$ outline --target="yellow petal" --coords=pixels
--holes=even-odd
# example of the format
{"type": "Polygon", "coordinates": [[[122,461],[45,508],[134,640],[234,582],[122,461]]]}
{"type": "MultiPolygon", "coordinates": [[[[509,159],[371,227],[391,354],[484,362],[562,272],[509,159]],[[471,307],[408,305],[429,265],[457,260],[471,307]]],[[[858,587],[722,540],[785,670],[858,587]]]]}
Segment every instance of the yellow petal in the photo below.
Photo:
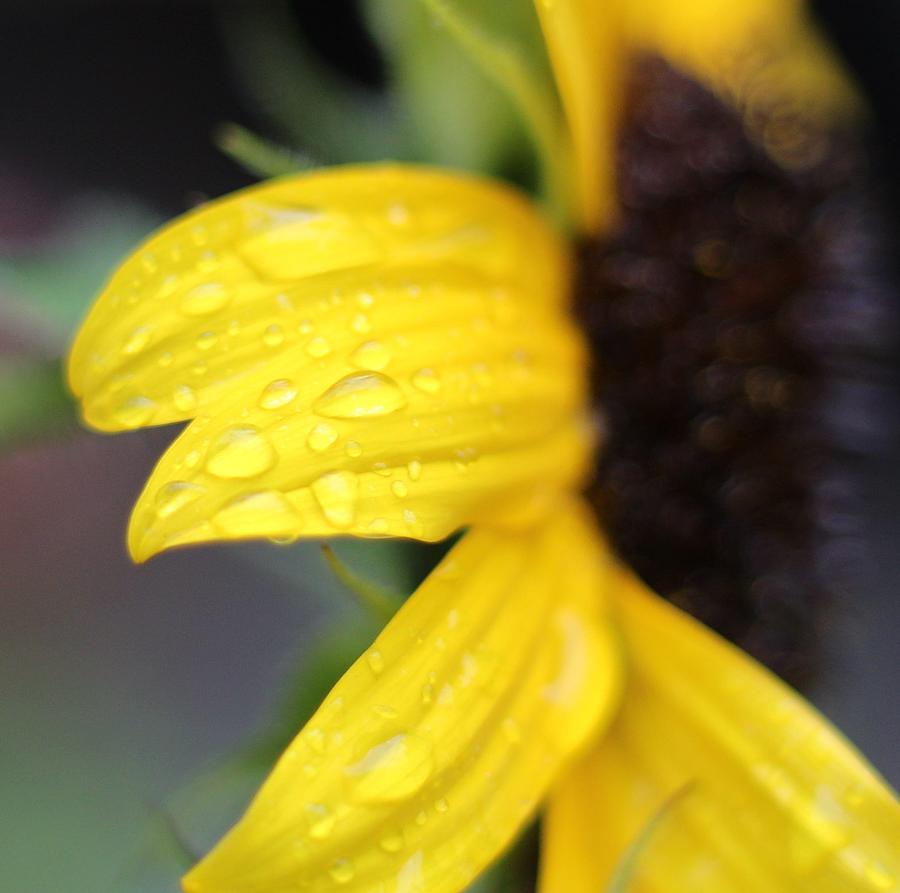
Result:
{"type": "Polygon", "coordinates": [[[463,538],[344,677],[283,756],[242,820],[183,881],[188,893],[273,893],[283,891],[370,893],[388,890],[452,893],[465,887],[514,837],[567,761],[584,747],[615,708],[619,686],[618,654],[602,597],[605,566],[591,522],[576,508],[566,508],[542,529],[519,535],[476,529],[463,538]]]}
{"type": "Polygon", "coordinates": [[[578,189],[578,211],[582,230],[595,231],[607,223],[612,212],[615,194],[614,171],[615,128],[623,82],[624,51],[618,10],[615,3],[592,0],[534,0],[538,12],[570,130],[578,189]]]}
{"type": "Polygon", "coordinates": [[[534,209],[510,190],[476,178],[411,167],[376,166],[337,169],[294,177],[237,193],[169,225],[124,263],[94,307],[71,352],[70,379],[90,423],[109,430],[195,418],[160,462],[136,508],[128,541],[139,560],[171,545],[217,539],[344,533],[438,539],[467,522],[499,523],[535,513],[547,498],[578,480],[590,445],[583,423],[585,359],[581,339],[565,315],[569,265],[564,249],[534,209]]]}
{"type": "Polygon", "coordinates": [[[676,4],[666,0],[617,0],[621,12],[624,38],[631,47],[660,54],[671,63],[690,72],[747,113],[752,124],[755,113],[786,113],[785,103],[804,116],[828,118],[852,108],[857,100],[849,79],[818,34],[807,15],[807,4],[801,0],[682,0],[676,4]]]}
{"type": "Polygon", "coordinates": [[[847,893],[897,890],[900,879],[900,804],[870,766],[819,714],[784,684],[732,646],[653,595],[623,569],[615,586],[624,632],[629,669],[623,707],[605,740],[564,782],[554,796],[545,829],[541,893],[596,893],[603,890],[623,854],[658,809],[677,791],[684,791],[663,816],[638,859],[631,892],[648,893],[689,890],[693,893],[847,893]]]}

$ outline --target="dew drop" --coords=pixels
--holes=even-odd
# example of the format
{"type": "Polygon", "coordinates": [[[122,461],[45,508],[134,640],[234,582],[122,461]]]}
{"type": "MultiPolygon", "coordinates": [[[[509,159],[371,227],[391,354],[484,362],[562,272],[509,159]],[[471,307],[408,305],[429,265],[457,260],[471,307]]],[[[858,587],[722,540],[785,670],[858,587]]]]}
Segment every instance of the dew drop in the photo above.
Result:
{"type": "Polygon", "coordinates": [[[412,385],[422,392],[428,394],[434,394],[440,391],[441,387],[441,382],[436,372],[430,368],[423,368],[415,372],[412,378],[412,385]]]}
{"type": "Polygon", "coordinates": [[[258,402],[259,406],[264,409],[276,409],[285,406],[295,399],[297,395],[297,389],[291,380],[285,379],[278,379],[269,383],[263,390],[260,395],[258,402]]]}
{"type": "Polygon", "coordinates": [[[326,356],[331,353],[332,347],[329,341],[324,336],[315,336],[306,344],[306,353],[313,358],[321,358],[326,356]]]}
{"type": "Polygon", "coordinates": [[[326,750],[325,737],[324,733],[320,728],[312,727],[303,733],[303,738],[314,752],[324,756],[326,750]]]}
{"type": "Polygon", "coordinates": [[[307,437],[307,444],[310,449],[316,452],[323,452],[334,444],[338,437],[338,433],[329,423],[319,423],[311,429],[307,437]]]}
{"type": "Polygon", "coordinates": [[[197,407],[198,403],[197,397],[195,391],[189,385],[181,384],[174,388],[172,396],[172,401],[175,407],[178,411],[186,413],[194,411],[197,407]]]}
{"type": "Polygon", "coordinates": [[[414,459],[409,461],[407,468],[408,474],[411,481],[417,481],[421,478],[422,468],[421,461],[414,459]]]}
{"type": "Polygon", "coordinates": [[[167,518],[203,495],[206,491],[204,487],[187,481],[170,481],[161,487],[157,492],[155,500],[155,508],[158,518],[167,518]]]}
{"type": "Polygon", "coordinates": [[[220,283],[210,282],[195,286],[189,290],[182,296],[179,306],[182,313],[189,316],[205,316],[216,312],[228,304],[231,299],[231,292],[220,283]]]}
{"type": "Polygon", "coordinates": [[[144,350],[150,342],[153,332],[152,326],[140,326],[131,332],[131,333],[126,339],[122,347],[122,353],[128,355],[134,355],[144,350]]]}
{"type": "Polygon", "coordinates": [[[367,315],[363,313],[358,313],[353,316],[349,327],[357,334],[368,334],[371,330],[371,323],[367,315]]]}
{"type": "Polygon", "coordinates": [[[366,659],[369,666],[374,675],[378,676],[382,673],[385,667],[384,657],[380,651],[376,649],[372,649],[367,652],[366,659]]]}
{"type": "Polygon", "coordinates": [[[326,840],[331,834],[335,825],[335,817],[326,805],[319,803],[306,803],[305,810],[309,825],[308,832],[309,837],[314,840],[326,840]]]}
{"type": "Polygon", "coordinates": [[[165,368],[171,365],[174,360],[174,355],[169,351],[163,353],[158,357],[157,361],[159,366],[165,368]]]}
{"type": "Polygon", "coordinates": [[[312,320],[308,319],[302,319],[297,325],[297,331],[302,335],[306,335],[310,334],[313,330],[314,326],[312,320]]]}
{"type": "Polygon", "coordinates": [[[352,791],[354,799],[363,803],[386,803],[405,800],[421,789],[432,774],[434,762],[432,747],[425,739],[411,733],[400,733],[372,747],[357,763],[345,768],[345,773],[352,781],[352,791]]]}
{"type": "Polygon", "coordinates": [[[212,445],[208,453],[205,467],[209,473],[221,478],[252,478],[265,472],[277,462],[277,454],[270,442],[255,426],[235,426],[225,430],[212,445]]]}
{"type": "Polygon", "coordinates": [[[435,810],[439,813],[444,814],[449,811],[449,801],[445,798],[439,798],[435,803],[435,810]]]}
{"type": "Polygon", "coordinates": [[[351,526],[355,520],[357,495],[359,483],[357,476],[352,472],[344,470],[327,472],[311,484],[312,492],[326,519],[331,525],[339,529],[345,529],[351,526]]]}
{"type": "Polygon", "coordinates": [[[367,529],[370,534],[379,536],[386,535],[389,530],[389,526],[388,521],[384,518],[374,518],[369,524],[367,529]]]}
{"type": "Polygon", "coordinates": [[[392,493],[398,498],[405,498],[408,494],[408,487],[406,483],[399,480],[392,481],[391,487],[392,493]]]}
{"type": "Polygon", "coordinates": [[[200,350],[205,351],[210,349],[215,345],[218,340],[218,337],[214,331],[205,331],[200,333],[195,340],[195,346],[200,350]]]}
{"type": "Polygon", "coordinates": [[[329,869],[329,873],[334,882],[341,885],[346,884],[353,880],[355,873],[355,868],[351,860],[344,858],[339,858],[334,861],[329,869]]]}
{"type": "Polygon", "coordinates": [[[224,533],[233,536],[265,536],[272,537],[285,536],[296,531],[302,522],[300,516],[294,507],[282,493],[272,490],[266,490],[239,495],[227,503],[212,519],[214,526],[224,533]]]}
{"type": "Polygon", "coordinates": [[[359,369],[366,369],[378,371],[386,367],[392,358],[390,350],[381,342],[372,340],[359,345],[350,355],[350,362],[359,369]]]}
{"type": "Polygon", "coordinates": [[[405,842],[401,832],[396,831],[388,831],[379,839],[379,847],[385,852],[389,854],[395,854],[399,852],[403,849],[405,842]]]}
{"type": "Polygon", "coordinates": [[[521,741],[522,733],[518,723],[512,717],[508,717],[502,721],[502,731],[507,740],[511,744],[516,744],[521,741]]]}
{"type": "Polygon", "coordinates": [[[283,328],[278,324],[271,324],[263,331],[262,340],[265,346],[273,348],[280,346],[285,341],[285,336],[283,328]]]}
{"type": "Polygon", "coordinates": [[[417,536],[421,534],[422,530],[422,526],[416,513],[410,509],[404,509],[402,514],[404,523],[412,535],[417,536]]]}
{"type": "Polygon", "coordinates": [[[345,450],[348,456],[352,458],[357,458],[361,456],[363,451],[361,446],[356,440],[349,440],[345,446],[345,450]]]}
{"type": "Polygon", "coordinates": [[[137,395],[129,398],[120,404],[113,414],[114,420],[125,428],[134,429],[146,424],[150,421],[155,412],[157,404],[147,396],[137,395]]]}
{"type": "Polygon", "coordinates": [[[407,402],[398,384],[386,375],[376,372],[366,372],[348,375],[338,381],[320,396],[314,404],[314,411],[321,415],[332,418],[353,418],[383,416],[394,412],[404,407],[407,402]]]}

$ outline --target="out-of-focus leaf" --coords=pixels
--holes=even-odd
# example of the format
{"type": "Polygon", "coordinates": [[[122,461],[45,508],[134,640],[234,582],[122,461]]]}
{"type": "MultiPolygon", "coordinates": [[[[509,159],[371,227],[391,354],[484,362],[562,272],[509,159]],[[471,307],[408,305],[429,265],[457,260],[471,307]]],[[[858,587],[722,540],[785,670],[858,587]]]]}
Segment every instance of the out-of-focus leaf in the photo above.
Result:
{"type": "Polygon", "coordinates": [[[0,364],[0,450],[21,442],[60,432],[74,426],[75,420],[74,402],[65,390],[63,375],[59,361],[26,361],[0,364]]]}
{"type": "MultiPolygon", "coordinates": [[[[440,22],[417,0],[367,0],[365,7],[372,30],[387,58],[393,89],[403,111],[416,157],[432,163],[533,180],[533,162],[528,135],[512,102],[440,22]]],[[[453,8],[482,33],[517,51],[536,81],[552,85],[538,23],[530,0],[494,3],[477,0],[457,0],[453,8]]]]}
{"type": "Polygon", "coordinates": [[[0,292],[3,312],[20,318],[26,325],[31,322],[46,336],[62,345],[67,341],[92,300],[118,261],[162,221],[140,205],[116,199],[93,197],[74,201],[62,214],[52,240],[39,244],[31,254],[13,253],[0,247],[0,292]]]}
{"type": "Polygon", "coordinates": [[[288,4],[279,1],[257,4],[236,4],[227,8],[222,17],[224,37],[240,82],[252,95],[256,107],[291,145],[322,159],[324,163],[355,162],[406,157],[392,107],[381,94],[357,86],[318,57],[303,36],[302,17],[295,17],[288,4]]]}
{"type": "Polygon", "coordinates": [[[250,173],[263,179],[281,176],[313,167],[315,163],[312,158],[300,152],[274,143],[237,124],[230,123],[221,126],[214,135],[214,141],[221,151],[243,167],[250,173]]]}

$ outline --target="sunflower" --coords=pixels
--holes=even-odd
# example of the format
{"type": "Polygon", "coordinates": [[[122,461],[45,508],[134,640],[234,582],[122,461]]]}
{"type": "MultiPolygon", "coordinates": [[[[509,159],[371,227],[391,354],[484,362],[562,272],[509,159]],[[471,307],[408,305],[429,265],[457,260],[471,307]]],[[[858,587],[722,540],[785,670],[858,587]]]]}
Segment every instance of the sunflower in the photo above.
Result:
{"type": "MultiPolygon", "coordinates": [[[[739,650],[652,593],[614,556],[581,492],[603,437],[590,408],[587,344],[569,312],[575,255],[560,226],[511,188],[471,175],[409,165],[373,164],[320,170],[274,180],[210,203],[163,228],[121,265],[90,312],[70,352],[69,379],[89,424],[106,432],[189,421],[159,462],[134,509],[127,543],[138,562],[171,547],[210,541],[340,535],[440,540],[464,528],[465,533],[343,678],[285,752],[242,819],[182,881],[188,893],[458,892],[479,875],[544,805],[541,893],[598,891],[620,874],[622,860],[648,827],[660,825],[640,854],[631,889],[643,891],[888,891],[897,887],[900,806],[874,770],[796,694],[739,650]]],[[[793,1],[773,0],[599,3],[545,0],[537,4],[568,125],[557,133],[534,113],[538,143],[557,143],[554,208],[589,236],[612,229],[617,216],[613,155],[628,60],[652,52],[700,82],[739,113],[745,131],[782,165],[803,165],[818,146],[777,116],[786,102],[814,132],[852,106],[852,94],[793,1]]]]}

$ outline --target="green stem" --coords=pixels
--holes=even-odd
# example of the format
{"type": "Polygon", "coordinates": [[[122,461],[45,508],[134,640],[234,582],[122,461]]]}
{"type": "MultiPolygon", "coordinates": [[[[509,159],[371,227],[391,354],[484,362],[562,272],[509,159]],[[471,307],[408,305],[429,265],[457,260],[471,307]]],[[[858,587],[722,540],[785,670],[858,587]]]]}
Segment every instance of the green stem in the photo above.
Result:
{"type": "Polygon", "coordinates": [[[494,36],[487,35],[445,0],[418,0],[424,6],[470,56],[488,78],[507,95],[519,113],[533,139],[540,166],[543,198],[549,212],[562,227],[569,227],[571,213],[571,179],[567,145],[563,137],[565,130],[558,107],[551,93],[532,77],[522,55],[514,47],[494,36]]]}
{"type": "Polygon", "coordinates": [[[330,545],[323,544],[321,548],[323,556],[337,579],[352,593],[357,597],[361,604],[380,620],[386,623],[391,620],[403,601],[402,597],[396,593],[372,583],[358,575],[347,567],[338,557],[330,545]]]}

